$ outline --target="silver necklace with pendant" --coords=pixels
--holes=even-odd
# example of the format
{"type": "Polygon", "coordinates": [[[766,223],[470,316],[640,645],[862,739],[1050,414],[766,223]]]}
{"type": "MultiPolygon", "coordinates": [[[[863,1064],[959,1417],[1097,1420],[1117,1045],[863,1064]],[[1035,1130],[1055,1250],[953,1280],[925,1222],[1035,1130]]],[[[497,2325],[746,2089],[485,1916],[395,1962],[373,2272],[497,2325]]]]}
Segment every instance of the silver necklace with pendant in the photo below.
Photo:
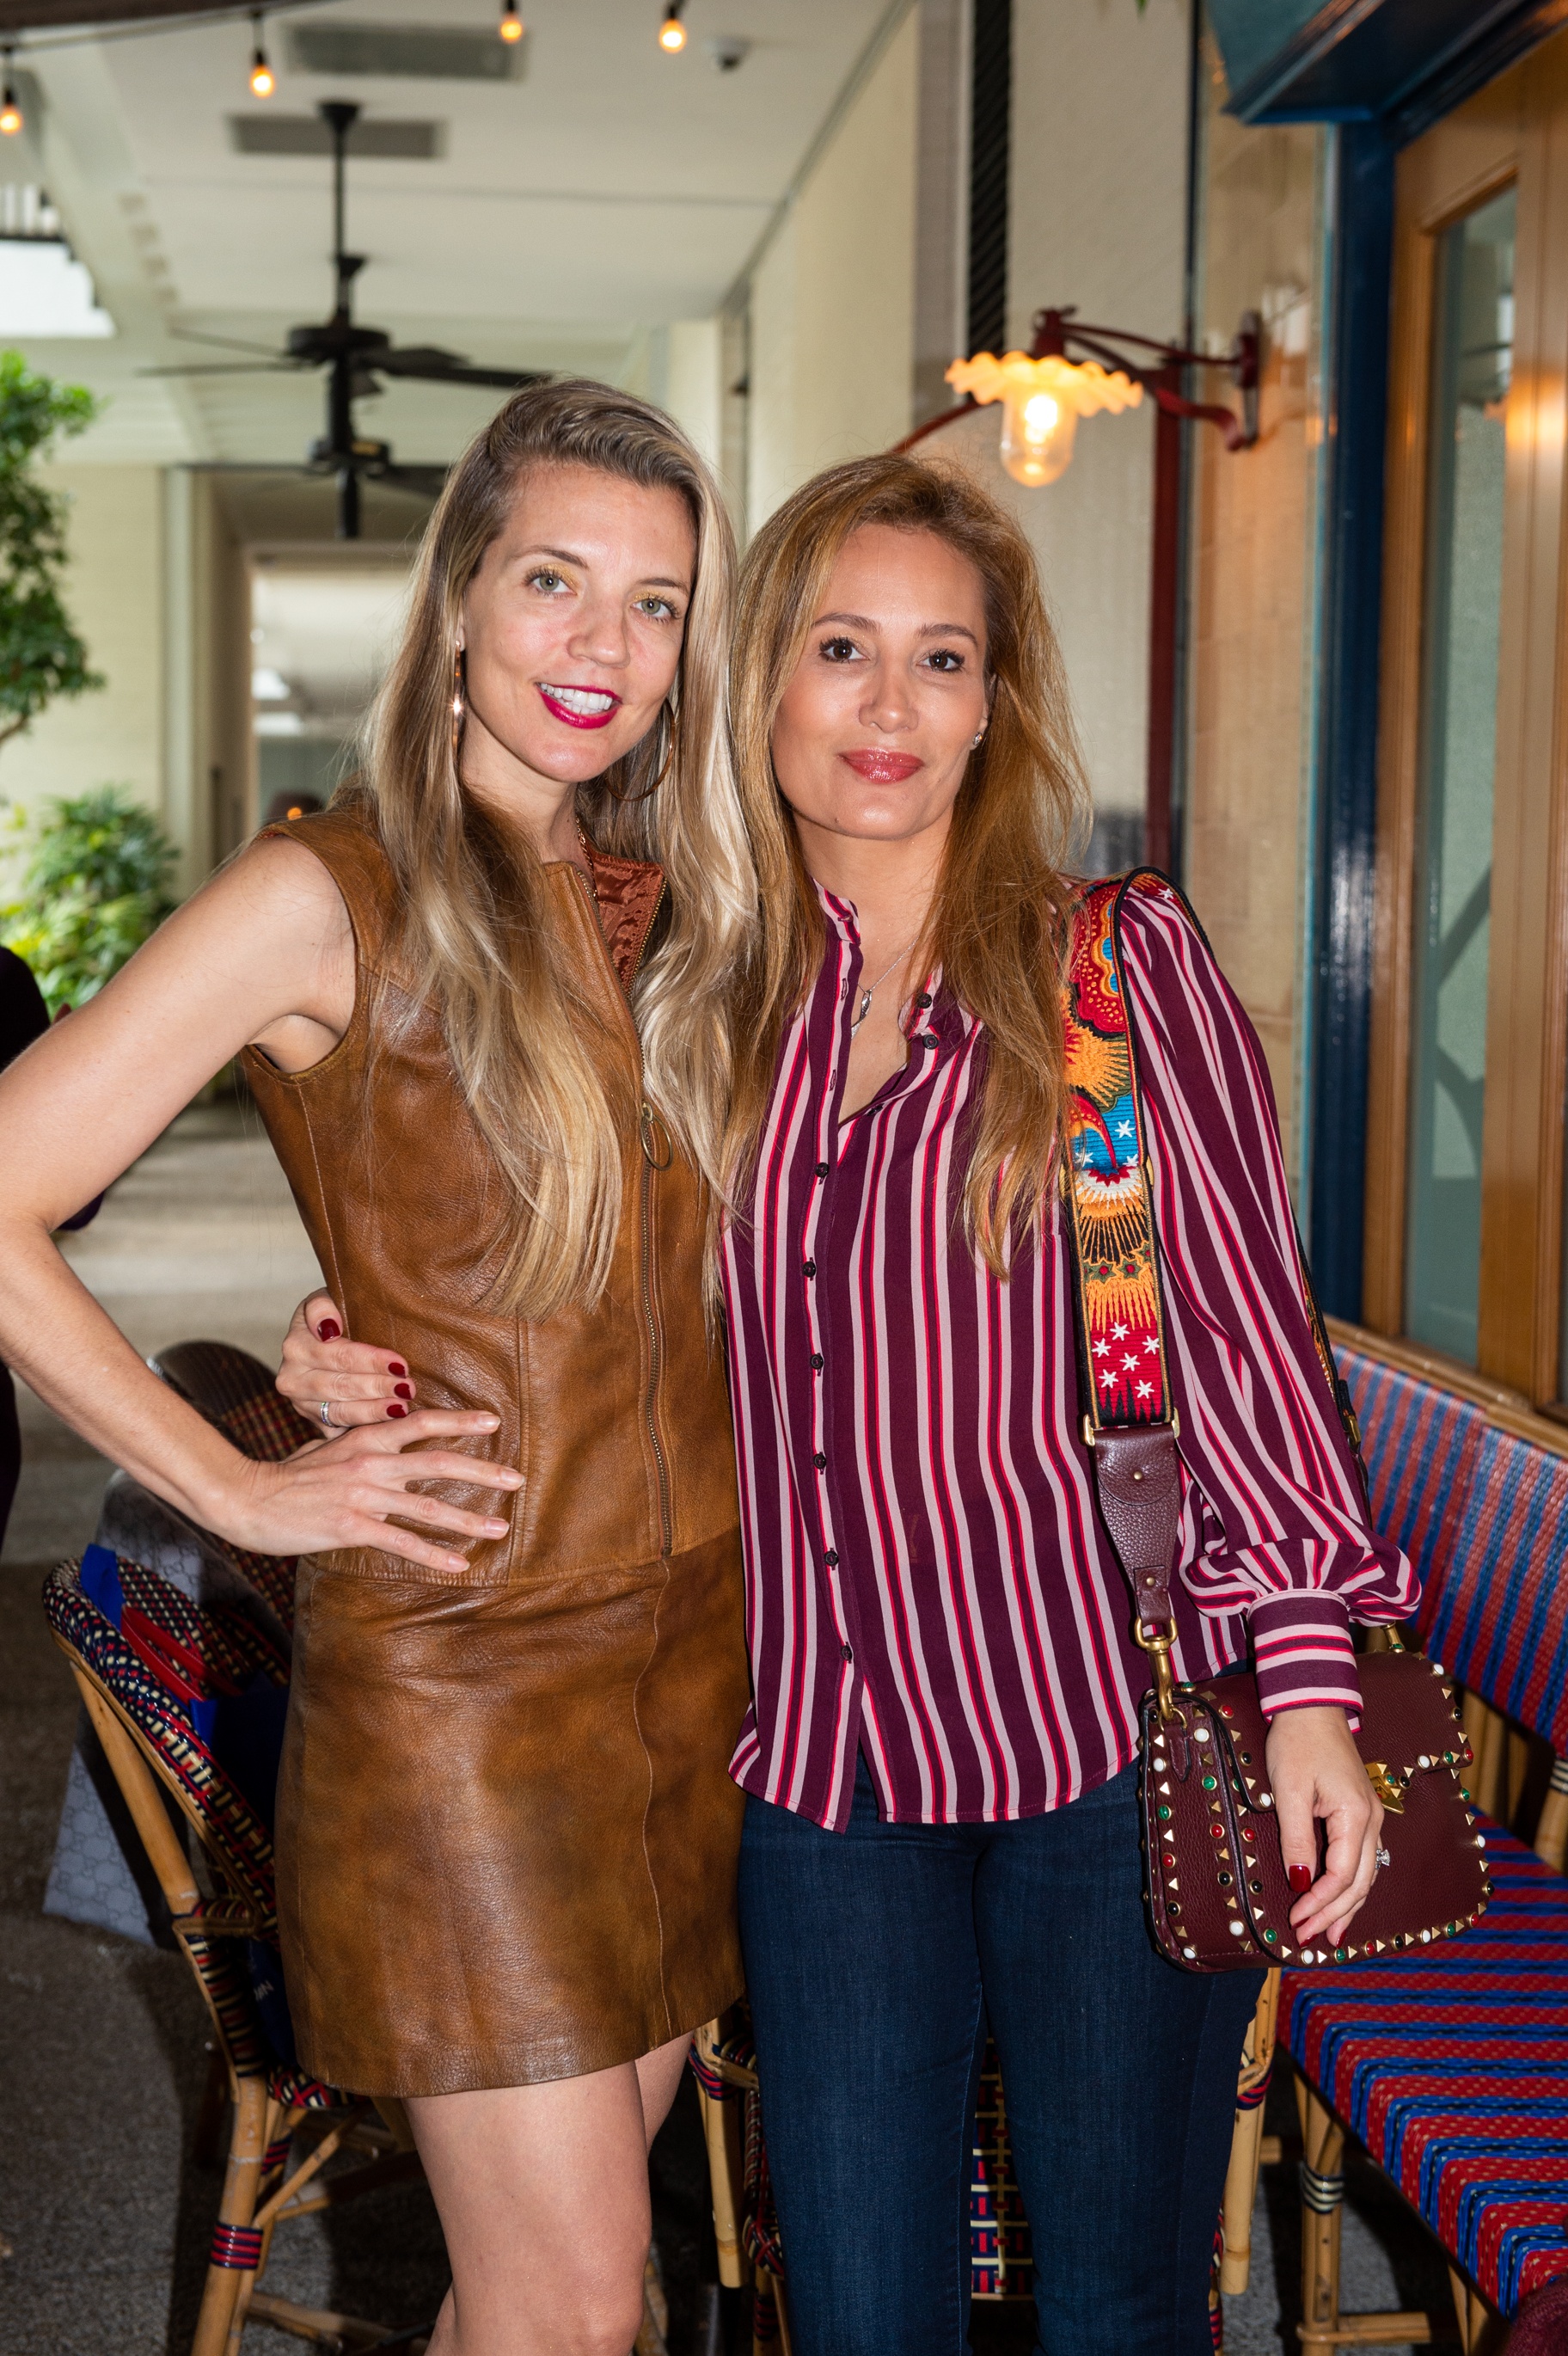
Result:
{"type": "Polygon", "coordinates": [[[906,958],[915,944],[912,939],[896,956],[870,985],[862,989],[857,1012],[850,1021],[851,1033],[857,1032],[869,1013],[874,992],[894,969],[906,958]]]}

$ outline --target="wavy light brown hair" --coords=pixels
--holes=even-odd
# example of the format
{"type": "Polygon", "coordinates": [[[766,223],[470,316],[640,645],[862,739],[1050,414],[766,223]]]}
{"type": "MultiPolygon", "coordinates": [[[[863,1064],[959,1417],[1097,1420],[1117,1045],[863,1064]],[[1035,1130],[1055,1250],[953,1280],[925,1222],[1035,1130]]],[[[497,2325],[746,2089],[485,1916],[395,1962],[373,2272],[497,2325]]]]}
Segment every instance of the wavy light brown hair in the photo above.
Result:
{"type": "Polygon", "coordinates": [[[1038,1226],[1061,1135],[1064,1092],[1061,973],[1070,896],[1063,863],[1088,807],[1082,762],[1059,647],[1045,608],[1033,552],[1017,523],[960,470],[891,454],[840,465],[810,480],[770,518],[751,543],[741,573],[731,683],[738,777],[761,888],[761,928],[729,991],[735,1085],[722,1161],[728,1201],[741,1200],[764,1116],[781,1034],[814,983],[824,950],[823,916],[771,758],[773,725],[848,539],[863,525],[933,534],[974,566],[983,585],[991,715],[982,744],[969,757],[917,964],[941,967],[945,983],[987,1030],[987,1071],[965,1183],[964,1224],[969,1243],[994,1272],[1005,1278],[1018,1233],[1038,1226]]]}
{"type": "Polygon", "coordinates": [[[717,1176],[730,1078],[720,987],[754,921],[754,888],[727,738],[726,669],[736,573],[732,535],[719,491],[697,451],[667,416],[635,398],[593,382],[568,380],[522,391],[508,401],[453,467],[425,533],[402,641],[367,723],[361,774],[346,791],[368,798],[399,885],[400,947],[421,1001],[436,1006],[470,1108],[517,1207],[513,1240],[494,1290],[500,1303],[533,1319],[602,1295],[621,1214],[624,1144],[636,1126],[637,1103],[613,1100],[589,1044],[598,1022],[557,952],[541,862],[520,830],[505,828],[461,784],[453,740],[453,669],[464,594],[531,467],[580,465],[685,498],[696,534],[696,571],[674,688],[673,752],[659,783],[667,734],[660,724],[604,777],[578,788],[578,815],[602,850],[662,864],[669,885],[668,925],[634,987],[646,1092],[705,1177],[717,1176]]]}

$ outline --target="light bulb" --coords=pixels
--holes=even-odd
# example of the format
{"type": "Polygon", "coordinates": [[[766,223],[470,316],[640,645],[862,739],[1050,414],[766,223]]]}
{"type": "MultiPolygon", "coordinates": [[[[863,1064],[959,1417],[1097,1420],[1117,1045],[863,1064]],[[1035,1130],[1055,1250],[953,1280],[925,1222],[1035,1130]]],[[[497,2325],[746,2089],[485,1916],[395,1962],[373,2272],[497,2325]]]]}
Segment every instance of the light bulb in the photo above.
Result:
{"type": "Polygon", "coordinates": [[[659,46],[667,54],[676,55],[685,48],[688,37],[677,13],[673,8],[661,25],[658,36],[659,46]]]}
{"type": "Polygon", "coordinates": [[[1072,461],[1078,413],[1070,403],[1046,391],[1030,392],[1020,386],[1005,399],[1000,450],[1001,464],[1014,479],[1029,487],[1043,487],[1060,478],[1072,461]]]}
{"type": "Polygon", "coordinates": [[[521,40],[525,28],[517,8],[516,0],[507,0],[498,25],[499,37],[504,42],[514,44],[521,40]]]}
{"type": "Polygon", "coordinates": [[[6,83],[0,103],[0,134],[11,136],[22,132],[25,120],[12,87],[6,83]]]}
{"type": "Polygon", "coordinates": [[[261,100],[269,99],[276,89],[275,76],[266,54],[262,37],[262,16],[258,11],[251,14],[254,40],[251,63],[249,77],[249,87],[252,96],[261,100]]]}

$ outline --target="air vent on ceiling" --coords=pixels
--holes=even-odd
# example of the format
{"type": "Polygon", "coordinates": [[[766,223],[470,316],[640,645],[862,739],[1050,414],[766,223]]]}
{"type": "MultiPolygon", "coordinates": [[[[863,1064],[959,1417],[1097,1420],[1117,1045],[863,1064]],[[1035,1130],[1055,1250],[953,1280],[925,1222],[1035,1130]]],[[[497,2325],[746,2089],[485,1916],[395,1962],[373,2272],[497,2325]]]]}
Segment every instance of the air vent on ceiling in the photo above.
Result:
{"type": "Polygon", "coordinates": [[[326,76],[402,76],[499,81],[521,78],[523,42],[503,43],[492,27],[475,27],[327,21],[290,23],[286,35],[291,63],[295,70],[326,76]]]}
{"type": "MultiPolygon", "coordinates": [[[[240,154],[272,155],[327,155],[332,152],[328,127],[315,115],[248,114],[228,117],[231,145],[240,154]]],[[[443,153],[443,125],[431,120],[360,119],[348,130],[347,153],[353,157],[432,159],[443,153]]]]}

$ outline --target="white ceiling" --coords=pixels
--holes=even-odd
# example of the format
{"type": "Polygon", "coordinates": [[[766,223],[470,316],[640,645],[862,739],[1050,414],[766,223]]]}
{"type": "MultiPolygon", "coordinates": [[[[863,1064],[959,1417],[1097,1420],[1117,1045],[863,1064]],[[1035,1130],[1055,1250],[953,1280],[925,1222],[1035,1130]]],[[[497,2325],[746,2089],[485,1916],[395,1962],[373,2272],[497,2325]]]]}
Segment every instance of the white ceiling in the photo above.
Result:
{"type": "MultiPolygon", "coordinates": [[[[874,28],[885,0],[689,0],[688,48],[672,59],[656,43],[660,0],[528,0],[523,77],[513,83],[304,75],[291,70],[284,22],[270,18],[267,37],[279,84],[267,112],[305,114],[326,96],[357,99],[369,115],[436,120],[443,151],[432,160],[350,160],[347,243],[369,258],[357,287],[356,316],[408,341],[438,341],[487,365],[572,368],[623,380],[636,368],[650,329],[711,313],[740,270],[874,28]],[[749,39],[752,51],[734,72],[718,72],[704,45],[719,34],[749,39]]],[[[112,395],[105,419],[71,455],[112,460],[292,459],[321,427],[322,389],[315,378],[255,375],[158,380],[136,374],[147,363],[224,359],[176,339],[179,329],[276,342],[289,323],[323,317],[331,305],[329,166],[325,158],[240,155],[231,149],[227,117],[263,107],[246,90],[251,28],[243,20],[23,53],[45,102],[26,142],[0,158],[0,179],[41,173],[119,333],[101,343],[16,339],[36,363],[112,395]]],[[[406,384],[360,407],[360,423],[410,460],[448,460],[495,406],[496,395],[406,384]]],[[[477,0],[329,0],[311,20],[493,26],[497,11],[477,0]]]]}

